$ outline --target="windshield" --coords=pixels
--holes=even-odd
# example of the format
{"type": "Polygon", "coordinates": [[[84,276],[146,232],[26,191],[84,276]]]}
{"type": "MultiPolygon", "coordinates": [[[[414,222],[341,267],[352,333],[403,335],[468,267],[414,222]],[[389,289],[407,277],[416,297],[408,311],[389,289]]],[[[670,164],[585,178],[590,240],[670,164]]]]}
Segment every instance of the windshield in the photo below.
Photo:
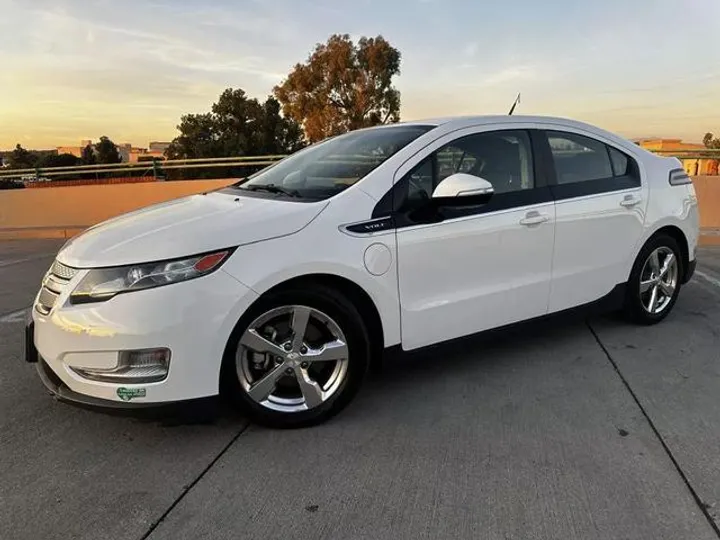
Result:
{"type": "Polygon", "coordinates": [[[265,169],[236,185],[240,189],[316,200],[328,198],[342,191],[357,182],[405,146],[434,127],[423,125],[400,125],[396,126],[355,131],[329,139],[311,146],[265,169]]]}

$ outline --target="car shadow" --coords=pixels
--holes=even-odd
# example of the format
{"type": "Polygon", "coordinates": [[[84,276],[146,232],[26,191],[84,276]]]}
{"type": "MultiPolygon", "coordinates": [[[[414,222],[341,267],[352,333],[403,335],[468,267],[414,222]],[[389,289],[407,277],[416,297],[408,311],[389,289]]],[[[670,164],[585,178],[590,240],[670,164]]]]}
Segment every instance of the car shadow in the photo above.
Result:
{"type": "MultiPolygon", "coordinates": [[[[396,377],[404,377],[409,373],[416,373],[419,378],[426,372],[436,376],[438,367],[438,357],[443,359],[443,370],[461,371],[478,362],[493,363],[501,360],[511,352],[516,353],[526,350],[530,351],[540,346],[546,346],[548,342],[557,342],[577,336],[579,332],[588,331],[588,321],[591,317],[604,319],[622,324],[622,317],[613,313],[588,316],[581,314],[564,312],[537,320],[527,321],[461,338],[452,341],[430,346],[417,351],[397,353],[391,353],[384,358],[370,378],[378,382],[390,382],[396,377]]],[[[513,353],[513,358],[519,355],[513,353]]]]}
{"type": "MultiPolygon", "coordinates": [[[[488,373],[499,367],[514,369],[520,368],[534,350],[577,338],[583,332],[588,332],[587,321],[590,315],[566,312],[528,321],[435,345],[411,352],[398,352],[386,351],[380,361],[375,363],[358,397],[362,401],[382,399],[382,395],[408,385],[420,386],[432,383],[432,379],[469,375],[480,367],[488,373]]],[[[219,423],[248,423],[247,419],[234,410],[226,401],[218,397],[204,399],[154,408],[136,409],[91,410],[108,415],[127,418],[144,423],[156,423],[163,427],[196,426],[209,426],[219,423]]],[[[620,320],[616,314],[593,315],[612,320],[620,320]]]]}

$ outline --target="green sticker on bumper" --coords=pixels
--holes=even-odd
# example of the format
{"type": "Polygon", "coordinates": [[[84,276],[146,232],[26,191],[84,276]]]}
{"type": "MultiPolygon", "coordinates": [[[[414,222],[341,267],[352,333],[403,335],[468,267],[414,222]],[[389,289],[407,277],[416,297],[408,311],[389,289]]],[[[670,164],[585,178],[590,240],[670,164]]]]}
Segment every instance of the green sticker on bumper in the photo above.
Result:
{"type": "Polygon", "coordinates": [[[139,397],[146,397],[146,388],[129,388],[121,387],[117,389],[117,394],[120,399],[124,401],[128,401],[134,398],[139,397]]]}

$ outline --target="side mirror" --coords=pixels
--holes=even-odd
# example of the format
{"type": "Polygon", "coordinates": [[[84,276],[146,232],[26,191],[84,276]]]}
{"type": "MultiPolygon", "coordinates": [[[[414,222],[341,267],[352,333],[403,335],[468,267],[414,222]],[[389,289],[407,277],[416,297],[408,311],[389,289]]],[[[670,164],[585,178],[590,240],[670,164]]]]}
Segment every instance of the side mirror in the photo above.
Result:
{"type": "Polygon", "coordinates": [[[449,176],[439,183],[432,195],[432,199],[441,204],[452,205],[469,205],[482,204],[488,201],[494,192],[492,184],[483,178],[463,173],[456,173],[449,176]]]}

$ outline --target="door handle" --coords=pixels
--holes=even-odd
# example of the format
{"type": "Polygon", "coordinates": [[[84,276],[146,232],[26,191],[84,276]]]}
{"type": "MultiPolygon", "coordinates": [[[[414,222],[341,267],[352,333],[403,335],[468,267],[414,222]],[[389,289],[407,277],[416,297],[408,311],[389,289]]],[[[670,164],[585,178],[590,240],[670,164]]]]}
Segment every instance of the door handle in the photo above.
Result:
{"type": "Polygon", "coordinates": [[[525,216],[525,218],[521,219],[519,223],[522,225],[528,226],[537,225],[546,222],[550,219],[549,216],[540,213],[536,211],[529,211],[525,216]]]}
{"type": "Polygon", "coordinates": [[[626,195],[620,203],[621,206],[628,208],[630,208],[640,203],[641,199],[633,195],[626,195]]]}

